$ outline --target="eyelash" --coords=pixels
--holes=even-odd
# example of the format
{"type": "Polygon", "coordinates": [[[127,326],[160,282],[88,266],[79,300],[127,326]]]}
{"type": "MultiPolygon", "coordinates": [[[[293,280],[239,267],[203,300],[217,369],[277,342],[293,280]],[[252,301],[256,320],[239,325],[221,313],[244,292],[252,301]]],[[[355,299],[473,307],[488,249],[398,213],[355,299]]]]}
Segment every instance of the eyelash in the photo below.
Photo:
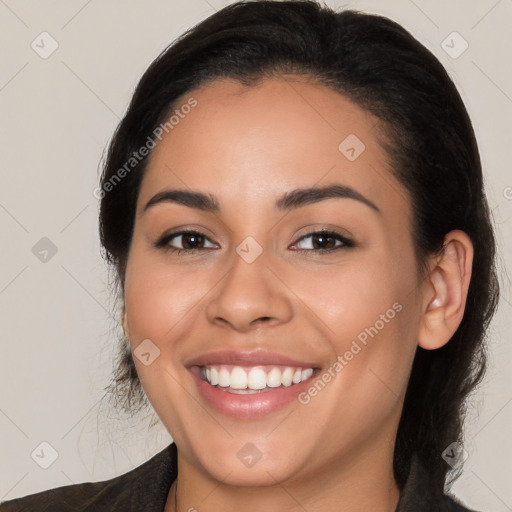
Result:
{"type": "MultiPolygon", "coordinates": [[[[317,230],[319,231],[314,231],[300,237],[294,245],[307,238],[317,235],[322,235],[328,238],[332,238],[340,242],[342,244],[330,249],[298,249],[295,251],[302,253],[328,254],[340,249],[346,249],[354,247],[355,243],[341,234],[334,231],[324,230],[317,230]]],[[[203,233],[193,230],[185,230],[165,235],[154,244],[156,248],[171,252],[179,255],[183,253],[190,254],[202,250],[197,248],[193,249],[181,249],[170,246],[169,243],[172,239],[185,235],[194,235],[202,237],[207,240],[209,240],[203,233]]],[[[211,248],[202,248],[206,250],[211,248]]]]}

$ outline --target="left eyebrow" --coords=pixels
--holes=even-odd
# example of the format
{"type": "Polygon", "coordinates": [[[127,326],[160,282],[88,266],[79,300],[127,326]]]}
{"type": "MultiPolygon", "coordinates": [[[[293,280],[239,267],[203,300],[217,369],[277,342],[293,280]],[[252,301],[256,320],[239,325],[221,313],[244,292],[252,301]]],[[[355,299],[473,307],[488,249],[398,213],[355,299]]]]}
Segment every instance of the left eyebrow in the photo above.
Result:
{"type": "MultiPolygon", "coordinates": [[[[297,189],[287,192],[280,198],[276,201],[275,206],[279,211],[287,211],[332,198],[346,198],[355,200],[364,204],[380,214],[380,210],[375,204],[360,193],[350,187],[342,185],[331,185],[324,187],[316,187],[297,189]]],[[[158,193],[147,202],[142,212],[143,213],[155,205],[168,202],[180,204],[189,207],[212,213],[219,213],[221,210],[219,203],[215,196],[195,191],[183,190],[164,190],[158,193]]]]}

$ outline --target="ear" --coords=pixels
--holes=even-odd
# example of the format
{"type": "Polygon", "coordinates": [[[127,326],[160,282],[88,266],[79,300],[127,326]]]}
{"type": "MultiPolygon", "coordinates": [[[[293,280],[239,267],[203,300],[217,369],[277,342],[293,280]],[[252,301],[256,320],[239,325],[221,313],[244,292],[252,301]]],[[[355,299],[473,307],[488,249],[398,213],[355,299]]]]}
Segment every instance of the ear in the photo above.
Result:
{"type": "Polygon", "coordinates": [[[440,348],[448,342],[456,331],[463,318],[469,286],[474,252],[471,240],[467,234],[460,230],[453,230],[445,236],[443,252],[432,259],[429,274],[424,284],[422,315],[418,337],[418,343],[420,347],[429,350],[440,348]]]}

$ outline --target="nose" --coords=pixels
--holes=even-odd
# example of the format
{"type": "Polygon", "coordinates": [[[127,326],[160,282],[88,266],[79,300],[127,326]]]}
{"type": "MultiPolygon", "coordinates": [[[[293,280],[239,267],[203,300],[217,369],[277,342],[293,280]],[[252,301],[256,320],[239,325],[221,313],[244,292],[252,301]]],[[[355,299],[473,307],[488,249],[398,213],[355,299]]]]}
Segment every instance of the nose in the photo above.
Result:
{"type": "Polygon", "coordinates": [[[206,315],[209,322],[219,325],[228,325],[237,331],[244,332],[258,327],[263,323],[271,325],[276,325],[290,321],[294,314],[286,286],[267,265],[267,259],[264,252],[254,262],[248,263],[235,252],[233,260],[233,265],[217,286],[206,307],[206,315]]]}

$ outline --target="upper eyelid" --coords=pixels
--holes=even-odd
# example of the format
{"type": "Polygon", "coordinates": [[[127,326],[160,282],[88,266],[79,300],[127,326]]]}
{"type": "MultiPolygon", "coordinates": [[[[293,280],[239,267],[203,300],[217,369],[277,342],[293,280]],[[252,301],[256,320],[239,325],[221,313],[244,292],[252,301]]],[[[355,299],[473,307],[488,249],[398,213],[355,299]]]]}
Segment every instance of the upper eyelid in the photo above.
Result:
{"type": "Polygon", "coordinates": [[[186,235],[187,234],[191,234],[200,235],[213,244],[218,245],[216,242],[212,241],[210,237],[200,231],[192,229],[186,229],[175,232],[172,232],[166,235],[162,236],[160,240],[165,241],[166,245],[171,240],[180,236],[186,235]]]}

